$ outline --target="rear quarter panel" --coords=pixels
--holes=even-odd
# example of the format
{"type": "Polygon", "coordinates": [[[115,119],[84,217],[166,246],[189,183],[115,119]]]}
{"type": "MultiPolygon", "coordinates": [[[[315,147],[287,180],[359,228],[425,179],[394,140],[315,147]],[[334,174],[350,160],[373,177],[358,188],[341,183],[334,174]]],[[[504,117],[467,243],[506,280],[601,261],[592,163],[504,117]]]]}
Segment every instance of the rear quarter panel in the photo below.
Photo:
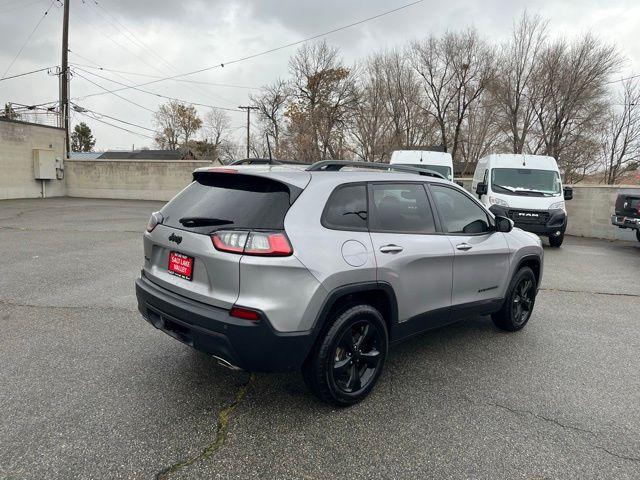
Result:
{"type": "Polygon", "coordinates": [[[323,286],[327,293],[339,287],[351,284],[376,281],[376,263],[371,238],[368,232],[334,230],[326,228],[321,224],[321,216],[325,205],[331,193],[337,185],[333,174],[317,174],[291,208],[285,219],[285,230],[293,246],[295,256],[323,286]],[[353,257],[348,256],[355,252],[353,257]]]}

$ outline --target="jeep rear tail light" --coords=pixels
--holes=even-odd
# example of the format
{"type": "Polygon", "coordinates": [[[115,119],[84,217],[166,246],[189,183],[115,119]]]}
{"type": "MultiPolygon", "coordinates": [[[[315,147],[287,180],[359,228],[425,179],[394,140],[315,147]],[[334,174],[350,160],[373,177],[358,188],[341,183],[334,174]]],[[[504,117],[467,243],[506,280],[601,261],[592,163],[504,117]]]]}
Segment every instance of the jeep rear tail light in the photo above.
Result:
{"type": "Polygon", "coordinates": [[[211,238],[216,249],[222,251],[233,253],[243,253],[249,232],[247,231],[237,231],[231,230],[229,231],[218,231],[211,235],[211,238]]]}
{"type": "Polygon", "coordinates": [[[245,247],[244,253],[248,255],[273,256],[288,256],[293,253],[292,248],[285,234],[280,232],[251,232],[245,247]]]}
{"type": "Polygon", "coordinates": [[[211,237],[214,246],[217,250],[232,253],[260,256],[290,256],[293,252],[291,245],[286,235],[282,232],[245,231],[225,230],[214,232],[211,237]]]}

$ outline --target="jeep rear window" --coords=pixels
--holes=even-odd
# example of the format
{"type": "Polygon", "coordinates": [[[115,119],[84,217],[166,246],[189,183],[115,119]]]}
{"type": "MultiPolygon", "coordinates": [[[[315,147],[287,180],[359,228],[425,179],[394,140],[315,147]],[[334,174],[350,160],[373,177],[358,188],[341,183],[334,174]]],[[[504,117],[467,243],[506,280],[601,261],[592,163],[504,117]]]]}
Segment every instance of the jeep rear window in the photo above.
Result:
{"type": "Polygon", "coordinates": [[[193,182],[162,208],[161,212],[164,218],[163,224],[175,228],[205,234],[221,229],[251,229],[280,230],[284,229],[284,218],[291,204],[291,197],[296,197],[299,191],[292,195],[291,189],[300,190],[295,187],[264,177],[231,173],[208,173],[198,174],[193,182]]]}

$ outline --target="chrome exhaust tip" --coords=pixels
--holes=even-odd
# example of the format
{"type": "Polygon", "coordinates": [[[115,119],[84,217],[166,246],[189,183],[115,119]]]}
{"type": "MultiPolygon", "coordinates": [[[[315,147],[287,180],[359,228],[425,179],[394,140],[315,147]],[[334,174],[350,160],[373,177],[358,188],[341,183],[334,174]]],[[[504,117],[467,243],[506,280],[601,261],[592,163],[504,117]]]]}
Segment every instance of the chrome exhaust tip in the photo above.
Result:
{"type": "Polygon", "coordinates": [[[243,369],[235,365],[234,365],[225,359],[222,358],[214,355],[211,356],[217,361],[218,365],[229,369],[235,371],[242,371],[243,369]]]}

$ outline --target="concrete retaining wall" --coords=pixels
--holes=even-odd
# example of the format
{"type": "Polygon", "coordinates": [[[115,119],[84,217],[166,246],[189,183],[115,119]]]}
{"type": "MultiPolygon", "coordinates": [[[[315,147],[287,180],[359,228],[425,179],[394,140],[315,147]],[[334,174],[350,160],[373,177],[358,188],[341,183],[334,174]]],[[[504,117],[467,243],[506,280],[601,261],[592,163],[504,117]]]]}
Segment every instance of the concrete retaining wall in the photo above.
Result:
{"type": "Polygon", "coordinates": [[[191,182],[193,169],[212,165],[207,161],[162,161],[140,160],[66,160],[65,165],[65,173],[68,197],[127,199],[156,200],[167,201],[191,182]]]}
{"type": "Polygon", "coordinates": [[[640,194],[640,187],[634,186],[573,185],[574,198],[566,202],[569,221],[568,224],[567,233],[571,235],[617,240],[636,240],[634,230],[615,228],[610,222],[610,217],[614,212],[615,201],[619,193],[632,193],[640,194]]]}
{"type": "Polygon", "coordinates": [[[42,197],[43,183],[46,197],[57,196],[63,196],[65,192],[64,180],[35,180],[33,167],[34,149],[53,150],[55,156],[62,159],[64,150],[64,130],[58,128],[4,119],[0,121],[0,199],[42,197]]]}

